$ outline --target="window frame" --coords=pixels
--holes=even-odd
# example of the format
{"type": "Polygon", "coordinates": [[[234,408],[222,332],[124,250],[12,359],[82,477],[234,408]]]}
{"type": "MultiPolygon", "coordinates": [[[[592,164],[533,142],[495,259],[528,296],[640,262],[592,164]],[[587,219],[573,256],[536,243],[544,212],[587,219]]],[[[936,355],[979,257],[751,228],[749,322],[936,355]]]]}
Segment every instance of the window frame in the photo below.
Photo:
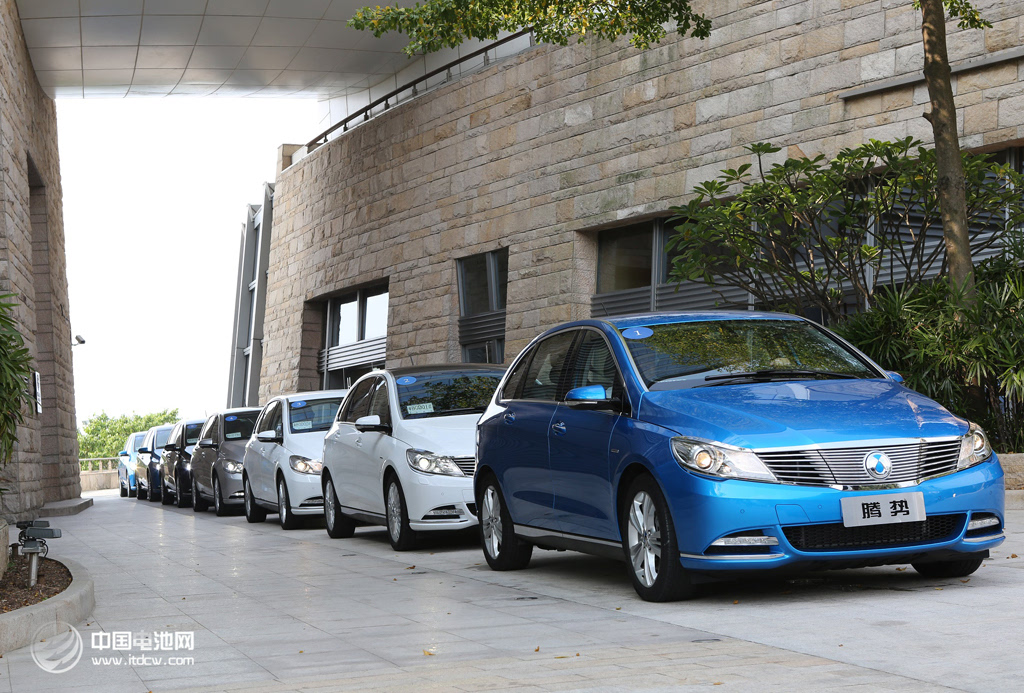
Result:
{"type": "Polygon", "coordinates": [[[573,358],[577,342],[582,330],[578,327],[570,327],[556,332],[539,341],[531,348],[530,359],[530,364],[526,366],[526,371],[523,378],[518,385],[515,399],[519,401],[557,404],[563,401],[566,391],[566,377],[573,358]],[[533,361],[541,345],[552,339],[569,333],[571,337],[558,381],[555,385],[554,399],[545,399],[527,398],[523,396],[524,385],[527,375],[532,367],[533,361]]]}
{"type": "MultiPolygon", "coordinates": [[[[385,294],[388,294],[388,305],[390,310],[390,287],[388,282],[362,288],[329,298],[325,303],[324,336],[324,345],[327,349],[359,343],[366,340],[367,299],[385,294]],[[357,325],[355,341],[341,343],[338,331],[340,321],[339,306],[353,301],[356,305],[356,317],[357,325]]],[[[385,325],[385,337],[388,329],[385,325]]],[[[381,337],[374,337],[370,339],[378,339],[381,337]]]]}

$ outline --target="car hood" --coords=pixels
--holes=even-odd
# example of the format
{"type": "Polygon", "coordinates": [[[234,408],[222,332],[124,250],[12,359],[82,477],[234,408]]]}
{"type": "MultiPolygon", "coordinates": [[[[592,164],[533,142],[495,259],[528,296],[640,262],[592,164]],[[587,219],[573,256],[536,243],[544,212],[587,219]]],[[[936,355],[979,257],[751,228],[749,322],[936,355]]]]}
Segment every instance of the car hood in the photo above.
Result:
{"type": "Polygon", "coordinates": [[[686,435],[754,449],[883,439],[956,436],[966,434],[967,422],[955,416],[934,401],[897,383],[880,380],[830,380],[739,384],[645,393],[640,406],[639,418],[686,435]]]}
{"type": "Polygon", "coordinates": [[[437,454],[455,457],[475,457],[476,425],[480,418],[480,414],[472,414],[432,417],[402,420],[394,429],[393,436],[413,448],[430,451],[437,454]]]}
{"type": "Polygon", "coordinates": [[[244,456],[247,439],[234,439],[225,441],[219,445],[219,456],[226,459],[241,462],[244,456]]]}
{"type": "Polygon", "coordinates": [[[312,431],[305,433],[294,433],[288,434],[282,446],[291,454],[299,455],[312,459],[320,459],[322,456],[324,439],[327,433],[326,429],[323,431],[312,431]]]}

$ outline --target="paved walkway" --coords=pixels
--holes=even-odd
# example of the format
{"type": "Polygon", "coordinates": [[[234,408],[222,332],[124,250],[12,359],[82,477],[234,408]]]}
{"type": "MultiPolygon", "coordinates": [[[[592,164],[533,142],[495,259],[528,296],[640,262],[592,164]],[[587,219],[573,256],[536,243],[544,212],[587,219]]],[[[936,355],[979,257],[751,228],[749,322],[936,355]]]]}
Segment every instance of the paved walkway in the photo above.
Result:
{"type": "MultiPolygon", "coordinates": [[[[1024,531],[1018,530],[970,580],[925,580],[910,570],[891,567],[829,573],[826,577],[761,585],[732,583],[711,586],[696,601],[652,605],[637,599],[619,563],[573,553],[537,552],[529,570],[499,574],[488,569],[472,535],[427,542],[420,551],[393,553],[382,530],[361,528],[352,540],[330,540],[322,528],[284,532],[274,523],[248,525],[242,517],[217,518],[97,492],[94,507],[77,516],[53,520],[64,536],[52,543],[51,556],[67,556],[87,566],[97,583],[94,619],[78,625],[85,640],[85,656],[72,671],[55,676],[37,668],[27,647],[0,658],[0,693],[33,693],[51,690],[108,693],[190,689],[206,691],[465,690],[660,690],[813,691],[1005,691],[1021,689],[1019,662],[1024,633],[1019,613],[1024,587],[1024,531]],[[98,631],[195,631],[195,647],[191,666],[94,664],[91,634],[98,631]]],[[[1010,528],[1024,527],[1024,509],[1009,513],[1010,528]]]]}

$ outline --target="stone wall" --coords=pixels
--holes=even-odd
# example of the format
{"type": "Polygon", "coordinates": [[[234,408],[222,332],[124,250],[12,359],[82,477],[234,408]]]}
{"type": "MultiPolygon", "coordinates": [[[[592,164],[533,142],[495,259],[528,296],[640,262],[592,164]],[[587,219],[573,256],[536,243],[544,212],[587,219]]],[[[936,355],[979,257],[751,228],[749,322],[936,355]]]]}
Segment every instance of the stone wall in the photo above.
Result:
{"type": "Polygon", "coordinates": [[[67,283],[55,106],[38,85],[25,44],[14,0],[0,0],[0,292],[17,294],[17,316],[41,377],[43,412],[37,415],[33,408],[18,431],[18,446],[11,464],[1,472],[0,485],[9,490],[0,500],[0,514],[19,518],[33,516],[44,503],[76,497],[80,494],[67,283]]]}
{"type": "MultiPolygon", "coordinates": [[[[592,231],[660,214],[685,200],[695,185],[751,158],[743,146],[768,139],[784,147],[778,156],[827,154],[876,138],[916,137],[931,142],[930,126],[921,116],[928,103],[923,82],[885,88],[886,79],[919,74],[923,63],[919,15],[908,0],[707,1],[700,4],[713,16],[714,31],[707,41],[674,37],[642,54],[621,41],[557,47],[539,46],[402,105],[332,140],[278,176],[269,274],[261,398],[315,384],[320,300],[327,294],[388,278],[390,287],[388,359],[391,366],[458,360],[456,259],[509,246],[506,354],[510,359],[537,333],[562,321],[589,316],[589,299],[595,288],[596,245],[592,231]],[[881,90],[847,99],[842,93],[874,84],[881,90]]],[[[1024,136],[1024,59],[1014,58],[955,76],[963,145],[976,148],[1019,143],[1024,136]]],[[[961,31],[949,24],[949,55],[954,64],[1021,46],[1024,35],[1024,4],[982,0],[979,7],[994,26],[986,31],[961,31]]]]}

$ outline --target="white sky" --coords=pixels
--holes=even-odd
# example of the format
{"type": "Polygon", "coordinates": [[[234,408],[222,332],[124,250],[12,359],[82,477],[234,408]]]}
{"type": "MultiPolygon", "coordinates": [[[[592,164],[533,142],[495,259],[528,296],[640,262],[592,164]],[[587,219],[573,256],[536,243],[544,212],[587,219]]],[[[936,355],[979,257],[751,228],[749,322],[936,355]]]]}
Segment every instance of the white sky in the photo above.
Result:
{"type": "Polygon", "coordinates": [[[321,130],[316,100],[294,100],[187,98],[183,99],[112,99],[58,100],[57,106],[72,335],[81,334],[87,343],[73,348],[76,402],[78,425],[103,410],[112,417],[131,412],[144,413],[177,407],[183,417],[203,416],[226,405],[232,321],[240,235],[248,204],[262,203],[262,183],[274,179],[278,146],[283,143],[305,143],[321,130]]]}

